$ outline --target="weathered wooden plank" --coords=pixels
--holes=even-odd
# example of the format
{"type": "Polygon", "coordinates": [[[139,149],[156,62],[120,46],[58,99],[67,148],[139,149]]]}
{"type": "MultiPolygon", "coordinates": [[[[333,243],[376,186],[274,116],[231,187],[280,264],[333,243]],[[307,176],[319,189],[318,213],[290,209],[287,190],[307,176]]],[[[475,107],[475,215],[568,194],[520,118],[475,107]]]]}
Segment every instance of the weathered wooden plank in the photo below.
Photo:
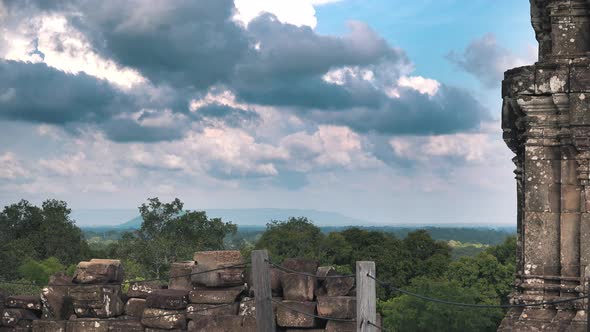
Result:
{"type": "Polygon", "coordinates": [[[268,262],[268,254],[267,250],[254,250],[252,253],[252,273],[253,285],[255,294],[257,329],[258,332],[275,332],[275,318],[271,300],[272,298],[270,272],[270,266],[268,262]]]}
{"type": "Polygon", "coordinates": [[[375,325],[377,321],[376,310],[376,288],[375,280],[369,277],[369,275],[375,277],[375,263],[367,261],[356,261],[356,268],[357,292],[357,311],[356,320],[357,332],[376,332],[376,327],[368,323],[371,322],[375,325]]]}

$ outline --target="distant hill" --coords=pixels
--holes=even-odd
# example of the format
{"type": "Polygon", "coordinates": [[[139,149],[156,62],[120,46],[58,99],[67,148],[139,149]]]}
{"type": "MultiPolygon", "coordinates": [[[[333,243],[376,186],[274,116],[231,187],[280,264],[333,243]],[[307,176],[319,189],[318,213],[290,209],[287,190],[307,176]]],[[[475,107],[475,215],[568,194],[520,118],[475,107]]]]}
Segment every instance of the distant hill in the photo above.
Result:
{"type": "MultiPolygon", "coordinates": [[[[225,221],[230,221],[235,224],[242,226],[259,226],[263,227],[272,220],[285,220],[290,217],[299,217],[303,216],[313,221],[316,225],[323,226],[374,225],[374,223],[364,220],[354,218],[335,212],[321,211],[309,209],[289,209],[267,208],[258,208],[254,209],[205,209],[209,217],[217,218],[221,218],[225,221]]],[[[78,225],[86,229],[98,229],[102,230],[115,229],[138,229],[143,221],[136,210],[127,210],[105,209],[103,210],[83,210],[73,211],[72,216],[78,225]]]]}
{"type": "MultiPolygon", "coordinates": [[[[264,226],[272,220],[285,220],[291,217],[306,217],[311,220],[317,225],[322,226],[337,226],[366,225],[374,223],[363,220],[352,218],[339,213],[323,211],[302,209],[281,209],[263,208],[261,209],[210,209],[206,210],[208,217],[213,218],[220,218],[225,221],[230,221],[235,224],[242,226],[264,226]]],[[[142,217],[138,216],[118,226],[118,228],[131,229],[136,229],[142,224],[142,217]]]]}

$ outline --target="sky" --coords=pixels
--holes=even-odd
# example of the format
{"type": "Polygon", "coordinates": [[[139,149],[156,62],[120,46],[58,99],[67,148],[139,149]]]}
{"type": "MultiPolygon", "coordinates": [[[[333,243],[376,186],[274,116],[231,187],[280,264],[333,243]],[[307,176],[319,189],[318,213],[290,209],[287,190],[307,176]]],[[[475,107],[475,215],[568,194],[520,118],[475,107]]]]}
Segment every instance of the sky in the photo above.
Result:
{"type": "Polygon", "coordinates": [[[500,118],[501,100],[500,84],[504,70],[536,62],[537,54],[527,1],[499,0],[189,0],[168,1],[0,0],[0,205],[4,206],[25,199],[37,204],[48,198],[64,200],[75,209],[133,209],[153,196],[168,201],[178,196],[190,209],[223,208],[282,208],[333,211],[355,218],[380,223],[459,223],[479,226],[516,224],[516,206],[513,155],[501,140],[500,118]]]}

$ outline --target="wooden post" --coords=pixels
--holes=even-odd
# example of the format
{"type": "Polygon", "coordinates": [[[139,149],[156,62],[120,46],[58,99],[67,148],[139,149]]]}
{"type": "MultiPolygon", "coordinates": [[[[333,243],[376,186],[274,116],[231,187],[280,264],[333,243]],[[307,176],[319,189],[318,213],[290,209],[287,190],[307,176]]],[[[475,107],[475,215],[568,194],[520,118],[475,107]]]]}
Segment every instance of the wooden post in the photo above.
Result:
{"type": "Polygon", "coordinates": [[[375,280],[369,277],[368,275],[375,277],[375,262],[364,261],[358,262],[357,260],[356,265],[357,299],[357,313],[356,318],[357,332],[376,332],[376,327],[367,323],[370,322],[374,324],[377,324],[376,307],[376,285],[375,280]]]}
{"type": "Polygon", "coordinates": [[[257,332],[275,332],[275,318],[271,301],[272,297],[269,262],[268,261],[268,254],[267,250],[254,250],[251,255],[252,263],[252,276],[255,295],[255,300],[257,332]]]}

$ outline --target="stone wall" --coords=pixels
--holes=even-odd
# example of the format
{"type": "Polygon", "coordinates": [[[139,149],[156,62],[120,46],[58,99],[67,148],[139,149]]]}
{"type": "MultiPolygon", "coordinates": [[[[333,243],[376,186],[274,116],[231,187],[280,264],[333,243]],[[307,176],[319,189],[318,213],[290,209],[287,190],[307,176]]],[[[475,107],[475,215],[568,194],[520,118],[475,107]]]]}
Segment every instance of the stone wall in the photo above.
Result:
{"type": "MultiPolygon", "coordinates": [[[[502,88],[503,101],[502,124],[505,142],[515,154],[517,193],[517,227],[518,235],[516,288],[512,298],[513,303],[531,303],[560,300],[588,295],[587,279],[590,275],[590,154],[590,0],[530,0],[532,24],[539,42],[539,60],[536,64],[506,71],[502,88]]],[[[511,310],[499,328],[503,331],[586,331],[586,300],[577,300],[560,304],[511,310]]]]}
{"type": "MultiPolygon", "coordinates": [[[[39,296],[7,296],[0,291],[0,332],[18,331],[57,332],[190,331],[231,331],[256,332],[256,309],[250,269],[246,267],[245,261],[239,251],[207,251],[195,253],[194,260],[171,264],[169,283],[164,286],[158,279],[131,283],[125,288],[124,268],[118,260],[93,259],[87,262],[80,262],[73,277],[60,274],[53,276],[39,296]]],[[[356,314],[355,283],[353,277],[340,277],[332,267],[320,267],[316,261],[303,259],[287,259],[281,264],[282,270],[271,268],[271,286],[277,331],[356,331],[354,322],[331,322],[327,320],[314,318],[309,315],[342,319],[354,319],[356,314]]]]}

